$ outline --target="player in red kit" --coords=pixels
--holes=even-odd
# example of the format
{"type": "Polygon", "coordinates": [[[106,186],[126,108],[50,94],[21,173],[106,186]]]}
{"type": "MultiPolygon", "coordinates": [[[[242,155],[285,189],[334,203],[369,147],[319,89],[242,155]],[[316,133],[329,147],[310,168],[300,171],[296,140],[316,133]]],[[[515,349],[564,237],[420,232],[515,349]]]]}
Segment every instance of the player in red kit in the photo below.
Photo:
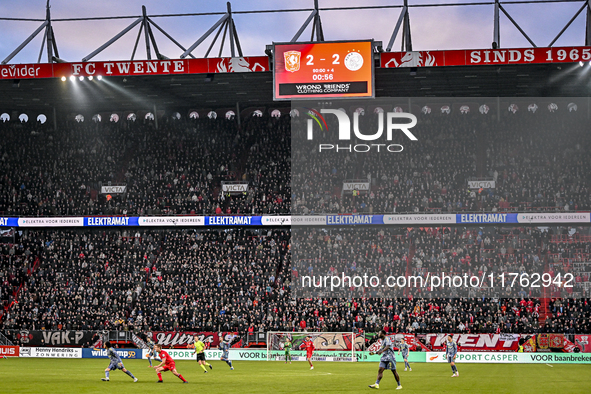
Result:
{"type": "Polygon", "coordinates": [[[309,368],[313,371],[314,367],[311,360],[313,353],[315,349],[314,344],[310,337],[309,336],[305,338],[304,342],[300,345],[300,349],[305,348],[307,353],[306,360],[308,361],[311,368],[309,368]]]}
{"type": "Polygon", "coordinates": [[[159,379],[157,383],[163,383],[161,372],[166,371],[170,371],[176,376],[184,382],[182,383],[188,383],[181,374],[177,372],[174,361],[170,355],[166,351],[162,350],[161,345],[155,345],[154,350],[159,354],[162,361],[159,365],[153,367],[157,374],[159,379]]]}

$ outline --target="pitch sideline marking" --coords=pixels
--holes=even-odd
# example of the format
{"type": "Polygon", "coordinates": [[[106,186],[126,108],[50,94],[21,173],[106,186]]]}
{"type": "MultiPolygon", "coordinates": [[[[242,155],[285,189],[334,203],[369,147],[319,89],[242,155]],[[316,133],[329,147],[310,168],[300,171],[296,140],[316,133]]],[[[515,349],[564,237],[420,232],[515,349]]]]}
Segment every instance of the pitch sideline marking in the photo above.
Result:
{"type": "Polygon", "coordinates": [[[554,366],[551,365],[546,363],[547,366],[552,367],[554,366]]]}

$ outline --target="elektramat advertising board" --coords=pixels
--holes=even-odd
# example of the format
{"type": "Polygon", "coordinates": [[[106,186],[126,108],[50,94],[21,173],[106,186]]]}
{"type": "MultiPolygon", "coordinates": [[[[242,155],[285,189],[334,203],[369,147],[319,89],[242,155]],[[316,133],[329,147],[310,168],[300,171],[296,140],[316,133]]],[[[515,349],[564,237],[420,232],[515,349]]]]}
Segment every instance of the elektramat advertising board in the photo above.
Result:
{"type": "Polygon", "coordinates": [[[285,100],[319,98],[374,98],[374,79],[373,40],[359,41],[310,43],[274,43],[274,100],[285,100]]]}

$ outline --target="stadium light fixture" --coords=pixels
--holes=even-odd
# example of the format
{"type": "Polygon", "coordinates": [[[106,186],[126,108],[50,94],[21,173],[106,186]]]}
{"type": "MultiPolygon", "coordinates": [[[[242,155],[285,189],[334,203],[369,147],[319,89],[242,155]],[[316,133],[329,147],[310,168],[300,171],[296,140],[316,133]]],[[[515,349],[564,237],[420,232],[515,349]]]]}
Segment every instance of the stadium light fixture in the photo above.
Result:
{"type": "Polygon", "coordinates": [[[93,76],[89,76],[88,79],[90,81],[94,80],[93,79],[93,76]]]}
{"type": "Polygon", "coordinates": [[[68,79],[64,76],[62,76],[61,79],[62,82],[64,82],[68,79]]]}
{"type": "Polygon", "coordinates": [[[584,62],[582,61],[579,62],[580,67],[583,67],[584,66],[584,62]]]}
{"type": "Polygon", "coordinates": [[[79,79],[81,81],[85,80],[84,79],[84,76],[80,76],[79,79]]]}
{"type": "Polygon", "coordinates": [[[70,76],[70,81],[74,82],[76,78],[74,76],[70,76]]]}
{"type": "Polygon", "coordinates": [[[100,75],[98,75],[97,78],[97,80],[101,81],[102,80],[102,76],[100,75]]]}

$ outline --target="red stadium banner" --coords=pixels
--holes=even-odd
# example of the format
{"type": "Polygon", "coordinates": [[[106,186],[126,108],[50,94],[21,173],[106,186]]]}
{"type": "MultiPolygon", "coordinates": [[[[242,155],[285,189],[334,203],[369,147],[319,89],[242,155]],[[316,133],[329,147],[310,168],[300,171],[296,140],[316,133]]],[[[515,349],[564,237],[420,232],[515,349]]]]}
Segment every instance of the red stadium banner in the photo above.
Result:
{"type": "MultiPolygon", "coordinates": [[[[165,332],[152,332],[152,338],[155,343],[161,345],[166,348],[186,348],[194,343],[194,335],[198,335],[199,339],[205,344],[207,348],[218,348],[222,339],[230,340],[237,336],[238,332],[208,332],[186,331],[183,332],[167,331],[165,332]]],[[[242,343],[242,339],[232,344],[232,347],[241,347],[242,343]]]]}
{"type": "Polygon", "coordinates": [[[393,52],[381,52],[381,68],[420,67],[462,66],[481,65],[535,64],[586,62],[591,61],[591,47],[554,47],[550,48],[519,48],[497,49],[455,50],[431,51],[393,52]]]}
{"type": "Polygon", "coordinates": [[[186,60],[188,67],[188,73],[193,74],[198,74],[209,73],[209,59],[208,59],[202,58],[204,59],[188,59],[186,60]]]}
{"type": "Polygon", "coordinates": [[[10,357],[19,357],[19,347],[17,346],[0,346],[0,357],[5,357],[3,356],[10,357]]]}
{"type": "Polygon", "coordinates": [[[565,345],[565,339],[563,334],[549,334],[548,336],[549,346],[550,348],[557,349],[563,349],[565,345]]]}
{"type": "Polygon", "coordinates": [[[49,78],[103,76],[101,77],[116,76],[181,75],[192,74],[221,73],[262,72],[269,71],[269,59],[265,56],[257,57],[215,58],[125,61],[87,62],[39,64],[0,65],[0,79],[49,78]]]}
{"type": "Polygon", "coordinates": [[[43,78],[51,78],[53,75],[53,71],[52,64],[47,63],[43,64],[39,63],[40,64],[20,64],[4,65],[0,65],[0,79],[20,79],[43,78]]]}
{"type": "Polygon", "coordinates": [[[409,346],[409,350],[412,351],[416,351],[417,349],[416,338],[414,334],[402,334],[404,337],[405,341],[409,346]]]}
{"type": "Polygon", "coordinates": [[[214,58],[208,59],[208,73],[229,73],[252,72],[260,72],[269,71],[269,60],[267,56],[251,57],[227,58],[214,58]]]}
{"type": "MultiPolygon", "coordinates": [[[[564,345],[562,349],[563,352],[570,353],[574,353],[577,346],[569,340],[566,338],[564,338],[564,345]]],[[[579,350],[580,352],[580,347],[579,350]]]]}
{"type": "MultiPolygon", "coordinates": [[[[460,351],[479,352],[517,352],[519,339],[527,337],[529,335],[517,334],[453,334],[453,339],[458,345],[460,351]]],[[[427,346],[433,351],[445,351],[445,343],[448,334],[427,334],[425,337],[427,346]]]]}
{"type": "Polygon", "coordinates": [[[583,353],[587,353],[585,352],[591,353],[591,335],[575,335],[575,344],[581,349],[579,350],[583,353]]]}

